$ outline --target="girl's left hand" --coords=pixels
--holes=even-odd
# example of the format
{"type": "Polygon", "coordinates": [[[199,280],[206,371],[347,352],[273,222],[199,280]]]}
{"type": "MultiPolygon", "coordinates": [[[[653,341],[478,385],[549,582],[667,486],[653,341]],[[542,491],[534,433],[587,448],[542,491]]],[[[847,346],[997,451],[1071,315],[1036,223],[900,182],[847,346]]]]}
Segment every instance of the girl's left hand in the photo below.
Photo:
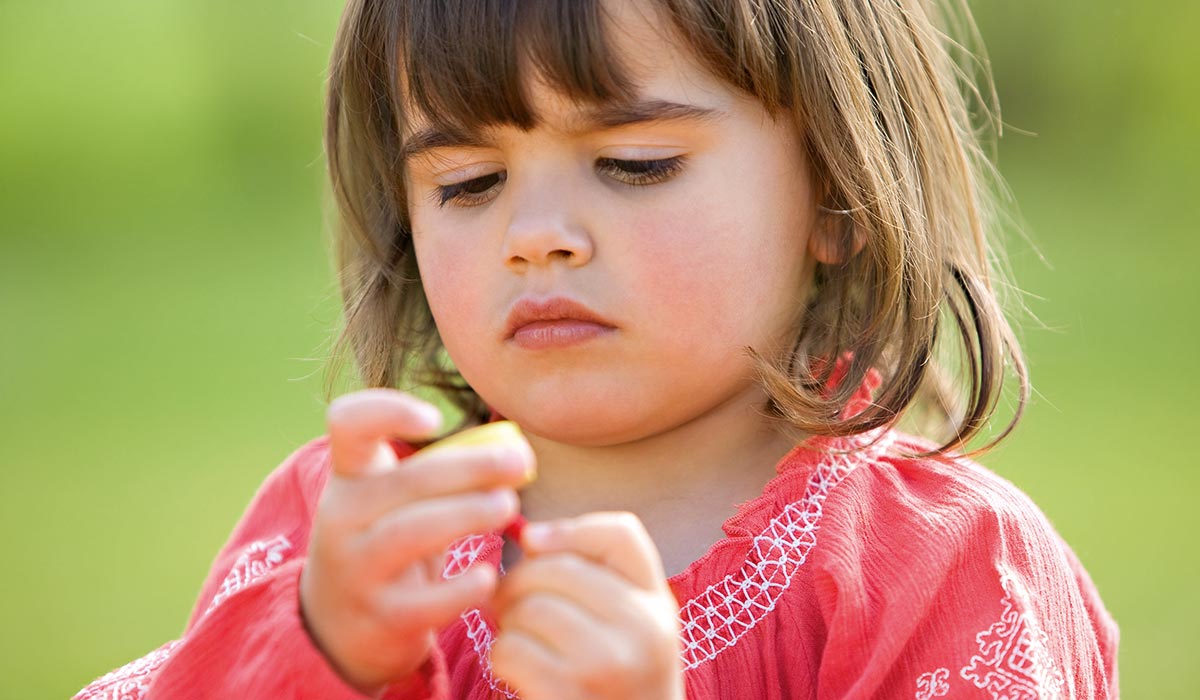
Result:
{"type": "Polygon", "coordinates": [[[525,558],[502,578],[492,605],[499,630],[491,651],[492,672],[519,692],[522,700],[573,700],[585,698],[632,700],[684,700],[684,685],[679,646],[678,604],[667,583],[660,556],[640,520],[630,513],[593,513],[576,518],[527,525],[520,538],[525,558]]]}

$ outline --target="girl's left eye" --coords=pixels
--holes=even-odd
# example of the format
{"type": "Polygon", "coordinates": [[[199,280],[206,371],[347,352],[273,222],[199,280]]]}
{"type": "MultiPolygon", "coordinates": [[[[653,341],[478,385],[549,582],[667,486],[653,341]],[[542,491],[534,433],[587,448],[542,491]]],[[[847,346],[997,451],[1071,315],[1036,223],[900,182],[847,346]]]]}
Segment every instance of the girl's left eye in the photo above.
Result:
{"type": "Polygon", "coordinates": [[[683,156],[676,156],[667,158],[648,160],[626,160],[610,158],[601,158],[597,160],[597,168],[614,179],[626,184],[640,186],[654,184],[665,181],[678,174],[683,165],[683,156]]]}

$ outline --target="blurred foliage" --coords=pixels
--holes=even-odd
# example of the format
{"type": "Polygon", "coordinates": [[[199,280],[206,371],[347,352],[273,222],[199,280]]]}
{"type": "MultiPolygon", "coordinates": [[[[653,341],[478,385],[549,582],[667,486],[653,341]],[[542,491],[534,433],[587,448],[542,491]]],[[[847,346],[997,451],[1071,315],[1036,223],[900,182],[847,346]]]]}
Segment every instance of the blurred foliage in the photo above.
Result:
{"type": "MultiPolygon", "coordinates": [[[[124,0],[102,3],[0,1],[0,388],[0,489],[9,499],[0,516],[9,553],[0,601],[0,696],[65,698],[92,679],[178,636],[208,564],[263,477],[294,448],[323,431],[322,362],[339,314],[327,253],[320,133],[324,71],[340,5],[326,0],[279,3],[124,0]]],[[[1164,3],[977,0],[975,14],[989,51],[1006,125],[997,160],[1017,199],[1008,205],[1030,240],[1011,234],[1010,258],[1031,312],[1023,331],[1037,393],[1022,428],[984,461],[1030,493],[1080,555],[1122,628],[1121,675],[1125,695],[1169,700],[1196,697],[1200,672],[1191,659],[1200,610],[1193,536],[1200,529],[1192,489],[1200,485],[1185,439],[1194,421],[1197,283],[1196,125],[1200,123],[1200,94],[1194,89],[1200,4],[1179,0],[1164,3]]]]}

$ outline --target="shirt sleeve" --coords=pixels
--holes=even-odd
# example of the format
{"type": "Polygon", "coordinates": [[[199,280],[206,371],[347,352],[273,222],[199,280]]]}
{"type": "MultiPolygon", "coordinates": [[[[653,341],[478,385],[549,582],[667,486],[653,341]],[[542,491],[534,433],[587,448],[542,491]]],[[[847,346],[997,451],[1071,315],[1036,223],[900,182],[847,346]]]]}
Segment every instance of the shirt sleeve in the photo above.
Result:
{"type": "MultiPolygon", "coordinates": [[[[304,625],[299,606],[299,579],[304,563],[315,506],[329,473],[327,438],[317,438],[295,451],[267,478],[213,563],[181,639],[167,643],[145,656],[103,676],[76,694],[73,700],[144,700],[236,697],[244,700],[310,698],[357,700],[366,697],[345,683],[314,644],[304,625]]],[[[413,677],[389,687],[382,696],[390,700],[429,700],[446,698],[446,661],[436,646],[432,655],[413,677]]]]}
{"type": "Polygon", "coordinates": [[[1036,506],[1012,484],[966,460],[888,459],[858,468],[829,497],[820,546],[814,554],[814,585],[826,630],[818,677],[819,700],[874,699],[885,700],[1053,700],[1080,699],[1115,700],[1118,696],[1116,669],[1117,629],[1081,565],[1036,506]]]}

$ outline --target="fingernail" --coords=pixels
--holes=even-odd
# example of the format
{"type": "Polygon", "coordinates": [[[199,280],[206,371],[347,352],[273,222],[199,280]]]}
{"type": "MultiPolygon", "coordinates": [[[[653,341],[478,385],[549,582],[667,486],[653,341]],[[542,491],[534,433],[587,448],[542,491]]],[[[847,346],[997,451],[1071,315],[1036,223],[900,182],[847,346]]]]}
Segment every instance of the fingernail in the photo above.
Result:
{"type": "Polygon", "coordinates": [[[525,483],[532,482],[536,475],[536,469],[533,463],[528,460],[524,452],[509,446],[497,447],[496,460],[506,474],[521,475],[525,483]]]}
{"type": "Polygon", "coordinates": [[[522,544],[527,547],[538,549],[548,547],[551,543],[553,532],[552,526],[546,523],[527,523],[523,529],[522,534],[522,544]]]}
{"type": "Polygon", "coordinates": [[[515,493],[507,489],[499,489],[489,493],[488,498],[490,505],[494,507],[499,513],[508,513],[517,509],[517,501],[515,493]]]}
{"type": "Polygon", "coordinates": [[[430,431],[435,430],[440,427],[443,419],[441,412],[437,407],[426,404],[419,404],[416,413],[419,419],[425,423],[430,431]]]}
{"type": "Polygon", "coordinates": [[[509,474],[524,473],[526,466],[522,455],[515,450],[507,446],[498,446],[493,449],[494,459],[505,473],[509,474]]]}

